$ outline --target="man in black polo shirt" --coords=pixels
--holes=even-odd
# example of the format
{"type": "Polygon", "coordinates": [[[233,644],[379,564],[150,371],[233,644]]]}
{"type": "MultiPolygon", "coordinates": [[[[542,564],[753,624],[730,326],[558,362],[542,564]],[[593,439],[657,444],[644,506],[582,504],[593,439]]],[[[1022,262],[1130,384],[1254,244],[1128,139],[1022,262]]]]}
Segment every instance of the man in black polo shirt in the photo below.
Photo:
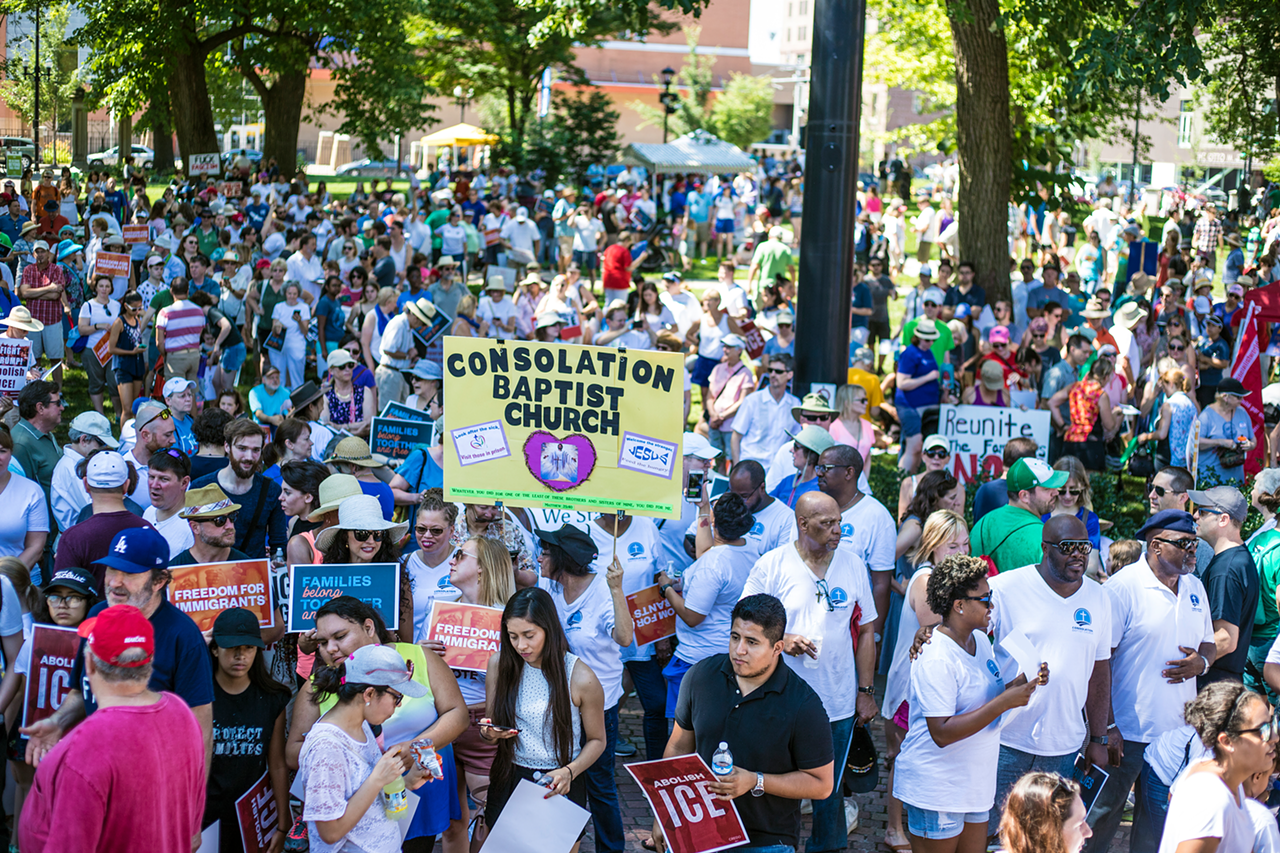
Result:
{"type": "MultiPolygon", "coordinates": [[[[834,764],[830,725],[821,700],[810,686],[781,661],[786,615],[782,602],[769,594],[757,594],[741,599],[733,609],[728,654],[713,655],[692,666],[682,681],[675,714],[675,726],[663,756],[668,758],[697,752],[709,764],[720,742],[726,742],[734,759],[734,771],[710,787],[719,798],[734,800],[750,840],[744,849],[767,853],[790,853],[798,848],[801,826],[800,800],[804,798],[820,800],[830,795],[834,784],[834,764]]],[[[666,849],[660,826],[655,820],[652,837],[659,853],[666,849]]]]}

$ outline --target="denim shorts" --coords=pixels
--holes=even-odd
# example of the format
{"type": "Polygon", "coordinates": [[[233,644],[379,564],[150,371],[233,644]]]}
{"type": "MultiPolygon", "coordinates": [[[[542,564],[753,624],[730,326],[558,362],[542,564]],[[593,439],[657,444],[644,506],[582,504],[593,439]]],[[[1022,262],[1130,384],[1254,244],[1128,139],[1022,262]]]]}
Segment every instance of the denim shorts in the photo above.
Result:
{"type": "Polygon", "coordinates": [[[909,833],[920,838],[935,840],[954,838],[960,835],[966,823],[980,823],[985,827],[989,819],[990,811],[967,813],[942,812],[923,809],[904,803],[907,819],[909,833]]]}
{"type": "Polygon", "coordinates": [[[901,429],[900,438],[905,439],[922,434],[922,418],[919,410],[905,406],[899,406],[897,410],[901,429]]]}
{"type": "Polygon", "coordinates": [[[244,364],[247,358],[247,348],[244,342],[229,346],[224,349],[221,357],[220,366],[225,372],[233,374],[244,364]]]}

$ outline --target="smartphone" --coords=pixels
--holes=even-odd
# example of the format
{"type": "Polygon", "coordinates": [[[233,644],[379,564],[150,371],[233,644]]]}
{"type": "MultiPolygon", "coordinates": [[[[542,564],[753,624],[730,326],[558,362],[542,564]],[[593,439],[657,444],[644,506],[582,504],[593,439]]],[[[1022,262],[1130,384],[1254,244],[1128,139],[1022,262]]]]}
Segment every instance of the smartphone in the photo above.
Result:
{"type": "Polygon", "coordinates": [[[642,324],[642,320],[637,319],[631,321],[630,326],[631,329],[637,329],[641,328],[642,324]]]}
{"type": "Polygon", "coordinates": [[[519,732],[520,730],[516,728],[500,726],[492,724],[486,724],[490,729],[497,732],[519,732]]]}
{"type": "Polygon", "coordinates": [[[691,472],[688,477],[685,492],[685,499],[690,502],[697,503],[701,501],[703,484],[705,479],[705,472],[691,472]]]}

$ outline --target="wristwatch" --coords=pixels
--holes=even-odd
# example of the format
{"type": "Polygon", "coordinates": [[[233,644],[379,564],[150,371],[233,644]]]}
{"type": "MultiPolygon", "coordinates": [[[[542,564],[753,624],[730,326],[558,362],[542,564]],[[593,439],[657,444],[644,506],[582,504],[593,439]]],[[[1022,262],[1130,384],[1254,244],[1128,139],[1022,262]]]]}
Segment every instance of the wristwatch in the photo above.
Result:
{"type": "Polygon", "coordinates": [[[1100,745],[1106,746],[1108,743],[1108,738],[1105,736],[1090,736],[1090,743],[1100,745]]]}
{"type": "Polygon", "coordinates": [[[664,584],[659,586],[659,591],[661,597],[665,598],[667,590],[671,588],[672,584],[664,584]]]}
{"type": "Polygon", "coordinates": [[[754,797],[761,797],[764,793],[764,774],[758,770],[756,784],[751,792],[754,797]]]}
{"type": "Polygon", "coordinates": [[[864,693],[870,695],[874,697],[876,695],[876,691],[874,686],[869,686],[865,687],[859,687],[858,690],[859,693],[864,693]]]}

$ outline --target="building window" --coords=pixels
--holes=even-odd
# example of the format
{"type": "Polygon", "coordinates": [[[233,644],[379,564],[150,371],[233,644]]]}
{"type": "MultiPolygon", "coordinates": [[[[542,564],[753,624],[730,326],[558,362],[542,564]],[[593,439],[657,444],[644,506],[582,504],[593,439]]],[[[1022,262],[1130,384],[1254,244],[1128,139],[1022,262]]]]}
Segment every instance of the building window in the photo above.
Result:
{"type": "Polygon", "coordinates": [[[787,15],[788,17],[792,17],[793,13],[793,5],[792,3],[788,3],[788,10],[787,15]]]}
{"type": "Polygon", "coordinates": [[[1180,100],[1177,146],[1181,148],[1188,148],[1192,147],[1193,107],[1193,102],[1189,100],[1180,100]]]}
{"type": "Polygon", "coordinates": [[[806,39],[807,33],[807,26],[800,26],[798,29],[798,40],[803,41],[806,39]]]}
{"type": "Polygon", "coordinates": [[[786,42],[789,43],[791,42],[791,29],[787,27],[786,34],[786,42]]]}
{"type": "Polygon", "coordinates": [[[800,0],[799,7],[799,13],[803,15],[807,14],[808,10],[808,0],[800,0]]]}
{"type": "Polygon", "coordinates": [[[804,67],[806,63],[806,54],[801,53],[796,55],[795,62],[794,64],[799,67],[804,67]]]}

